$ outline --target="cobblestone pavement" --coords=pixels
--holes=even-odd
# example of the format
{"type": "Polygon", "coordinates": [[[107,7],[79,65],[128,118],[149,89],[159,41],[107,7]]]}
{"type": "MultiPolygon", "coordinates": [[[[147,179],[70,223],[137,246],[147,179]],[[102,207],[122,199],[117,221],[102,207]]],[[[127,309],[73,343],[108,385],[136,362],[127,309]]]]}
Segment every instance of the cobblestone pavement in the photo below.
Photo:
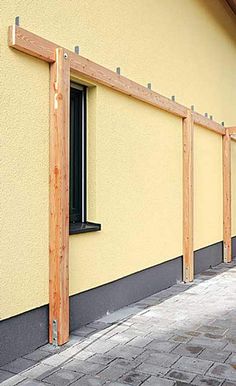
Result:
{"type": "Polygon", "coordinates": [[[232,386],[236,384],[236,262],[229,264],[223,264],[208,270],[197,277],[192,284],[179,283],[163,291],[113,313],[99,320],[73,332],[69,343],[60,348],[54,348],[49,345],[44,346],[31,353],[4,366],[0,370],[0,380],[4,386],[16,385],[26,386],[47,385],[68,386],[92,386],[107,385],[114,386],[131,385],[156,386],[189,385],[232,386]]]}

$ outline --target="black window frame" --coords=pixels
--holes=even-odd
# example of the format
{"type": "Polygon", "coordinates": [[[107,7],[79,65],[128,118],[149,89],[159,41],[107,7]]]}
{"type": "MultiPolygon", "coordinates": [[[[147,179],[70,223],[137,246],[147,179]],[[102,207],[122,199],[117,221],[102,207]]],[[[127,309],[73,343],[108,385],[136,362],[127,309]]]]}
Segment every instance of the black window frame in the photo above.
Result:
{"type": "Polygon", "coordinates": [[[87,87],[71,82],[70,89],[70,128],[69,139],[70,137],[69,146],[69,171],[70,169],[69,178],[69,209],[70,223],[69,230],[70,234],[74,234],[101,230],[101,224],[90,222],[87,221],[87,87]]]}

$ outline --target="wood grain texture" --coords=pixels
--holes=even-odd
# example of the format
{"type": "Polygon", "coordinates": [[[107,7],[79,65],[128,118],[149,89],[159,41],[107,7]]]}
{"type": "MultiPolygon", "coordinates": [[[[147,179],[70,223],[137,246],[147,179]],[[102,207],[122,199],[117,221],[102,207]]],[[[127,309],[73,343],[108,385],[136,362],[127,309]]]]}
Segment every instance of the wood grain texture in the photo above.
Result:
{"type": "Polygon", "coordinates": [[[226,0],[226,1],[231,8],[234,13],[236,14],[236,0],[226,0]]]}
{"type": "Polygon", "coordinates": [[[189,282],[193,281],[194,277],[194,265],[193,242],[193,119],[191,111],[188,111],[188,115],[187,118],[183,119],[183,282],[189,282]]]}
{"type": "Polygon", "coordinates": [[[49,251],[50,255],[49,274],[49,340],[52,344],[52,326],[53,320],[57,321],[58,344],[60,345],[68,341],[69,337],[69,274],[68,270],[69,250],[69,158],[69,102],[70,80],[70,68],[69,59],[64,57],[65,50],[57,47],[55,55],[56,61],[50,65],[50,246],[49,251]]]}
{"type": "Polygon", "coordinates": [[[229,135],[233,135],[236,134],[236,127],[228,127],[227,130],[229,135]]]}
{"type": "Polygon", "coordinates": [[[218,134],[223,135],[225,134],[225,128],[220,124],[196,112],[193,112],[193,120],[195,124],[207,129],[211,130],[218,134]]]}
{"type": "MultiPolygon", "coordinates": [[[[142,101],[163,110],[182,118],[187,117],[188,112],[188,108],[127,78],[93,62],[86,58],[67,50],[69,57],[71,72],[78,76],[82,76],[89,80],[102,84],[124,94],[142,101]]],[[[55,61],[55,50],[58,46],[58,45],[34,34],[17,26],[11,26],[9,29],[9,46],[51,63],[55,61]]],[[[196,124],[213,131],[221,135],[225,135],[225,130],[223,126],[216,122],[196,112],[193,112],[193,119],[196,124]]]]}
{"type": "Polygon", "coordinates": [[[223,233],[224,255],[224,262],[231,262],[232,258],[231,243],[231,140],[228,129],[226,129],[226,133],[223,139],[223,233]]]}

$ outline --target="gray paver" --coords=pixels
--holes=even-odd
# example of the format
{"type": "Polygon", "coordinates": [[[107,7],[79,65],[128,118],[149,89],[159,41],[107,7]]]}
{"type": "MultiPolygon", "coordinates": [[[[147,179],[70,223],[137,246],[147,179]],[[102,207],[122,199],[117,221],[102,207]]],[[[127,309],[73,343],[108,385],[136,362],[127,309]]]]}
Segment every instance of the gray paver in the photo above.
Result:
{"type": "Polygon", "coordinates": [[[56,371],[56,368],[40,363],[40,364],[29,369],[23,372],[24,376],[27,378],[37,379],[41,379],[52,373],[56,371]]]}
{"type": "Polygon", "coordinates": [[[152,363],[162,367],[166,367],[168,368],[176,362],[180,357],[179,355],[162,353],[154,352],[148,352],[146,351],[142,357],[144,357],[144,361],[148,363],[152,363]]]}
{"type": "Polygon", "coordinates": [[[222,381],[204,376],[197,376],[192,383],[197,386],[220,386],[222,382],[222,381]]]}
{"type": "Polygon", "coordinates": [[[99,373],[98,376],[105,381],[116,381],[128,372],[128,369],[126,369],[122,367],[115,367],[111,365],[109,365],[109,366],[99,373]]]}
{"type": "Polygon", "coordinates": [[[230,354],[226,361],[226,363],[230,363],[231,365],[235,365],[235,369],[236,367],[236,353],[232,353],[231,356],[230,354]]]}
{"type": "Polygon", "coordinates": [[[85,376],[72,383],[71,386],[102,386],[104,384],[102,380],[97,377],[93,377],[85,376]]]}
{"type": "Polygon", "coordinates": [[[156,364],[146,363],[144,362],[138,366],[137,369],[140,372],[142,372],[146,374],[158,376],[163,375],[165,375],[169,370],[168,368],[159,366],[156,364]]]}
{"type": "Polygon", "coordinates": [[[16,374],[34,365],[36,363],[28,359],[23,358],[19,358],[1,367],[1,370],[5,370],[16,374]]]}
{"type": "Polygon", "coordinates": [[[121,382],[123,382],[127,384],[127,383],[135,386],[139,386],[139,385],[143,384],[144,381],[149,378],[149,375],[142,373],[140,373],[136,371],[131,371],[133,372],[129,372],[123,376],[118,380],[121,382]]]}
{"type": "Polygon", "coordinates": [[[48,383],[57,386],[66,386],[70,384],[74,381],[82,377],[83,375],[84,374],[79,374],[71,371],[61,370],[58,371],[50,375],[43,380],[48,383]]]}
{"type": "Polygon", "coordinates": [[[13,376],[13,374],[7,371],[1,370],[0,371],[0,382],[2,382],[7,379],[13,376]]]}
{"type": "Polygon", "coordinates": [[[66,370],[69,370],[84,374],[93,375],[95,375],[100,371],[104,369],[105,365],[90,362],[86,361],[81,361],[76,359],[72,359],[71,361],[64,364],[62,368],[66,370]]]}
{"type": "Polygon", "coordinates": [[[30,379],[27,380],[27,379],[19,383],[18,384],[18,385],[23,386],[38,386],[42,385],[41,386],[45,384],[43,383],[42,382],[30,379]]]}
{"type": "Polygon", "coordinates": [[[121,346],[113,348],[112,350],[108,351],[107,355],[113,357],[117,357],[127,359],[134,359],[138,356],[143,352],[143,349],[126,345],[125,346],[121,346]]]}
{"type": "Polygon", "coordinates": [[[184,356],[196,357],[203,351],[203,347],[201,346],[197,346],[189,344],[181,344],[173,350],[172,353],[175,353],[184,356]]]}
{"type": "Polygon", "coordinates": [[[158,377],[151,376],[151,377],[142,384],[142,386],[174,386],[175,384],[175,382],[171,380],[158,377]]]}
{"type": "Polygon", "coordinates": [[[208,377],[212,376],[216,378],[224,379],[235,382],[236,380],[236,370],[229,364],[216,363],[207,373],[208,377]]]}
{"type": "Polygon", "coordinates": [[[175,343],[170,341],[163,341],[156,339],[153,340],[153,341],[146,346],[146,348],[150,350],[154,350],[160,352],[166,352],[166,353],[170,352],[179,345],[177,344],[179,343],[175,343]]]}
{"type": "Polygon", "coordinates": [[[32,361],[38,362],[46,358],[51,355],[50,352],[41,350],[39,349],[35,350],[35,351],[28,354],[23,357],[23,358],[28,359],[32,361]]]}
{"type": "Polygon", "coordinates": [[[181,381],[189,383],[195,378],[195,374],[183,371],[175,370],[170,370],[166,375],[167,377],[172,379],[175,380],[181,381]]]}
{"type": "Polygon", "coordinates": [[[172,367],[176,369],[192,372],[196,374],[203,374],[212,366],[213,362],[196,358],[185,357],[181,357],[176,363],[174,363],[172,367]]]}
{"type": "Polygon", "coordinates": [[[230,353],[226,351],[221,350],[221,351],[206,349],[205,349],[199,354],[198,358],[203,359],[204,359],[215,362],[225,362],[230,355],[230,353]]]}

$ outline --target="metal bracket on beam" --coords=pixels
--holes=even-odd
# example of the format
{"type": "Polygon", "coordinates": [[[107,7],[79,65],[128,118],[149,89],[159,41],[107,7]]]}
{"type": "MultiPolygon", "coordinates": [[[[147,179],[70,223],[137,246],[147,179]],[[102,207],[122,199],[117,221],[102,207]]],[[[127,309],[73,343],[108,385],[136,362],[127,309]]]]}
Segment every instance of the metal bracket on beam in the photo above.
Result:
{"type": "Polygon", "coordinates": [[[16,26],[20,26],[20,18],[21,17],[17,16],[15,18],[15,24],[16,26]]]}
{"type": "Polygon", "coordinates": [[[57,320],[53,320],[52,333],[52,342],[53,346],[57,347],[58,345],[58,333],[57,324],[58,326],[57,320]]]}

